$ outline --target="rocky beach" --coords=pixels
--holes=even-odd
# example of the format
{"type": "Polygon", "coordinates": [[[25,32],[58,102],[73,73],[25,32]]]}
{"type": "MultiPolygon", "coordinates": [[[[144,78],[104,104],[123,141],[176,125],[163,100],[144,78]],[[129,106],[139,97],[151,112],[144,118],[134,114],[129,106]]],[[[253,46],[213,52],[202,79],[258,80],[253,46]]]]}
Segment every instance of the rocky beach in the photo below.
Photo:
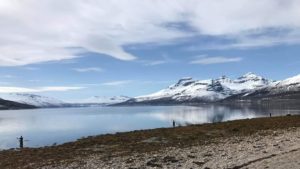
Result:
{"type": "Polygon", "coordinates": [[[249,119],[220,123],[185,126],[187,127],[166,128],[111,134],[84,138],[77,141],[56,146],[37,148],[25,148],[22,150],[11,149],[0,152],[0,168],[33,168],[54,169],[77,168],[87,168],[91,169],[102,168],[175,168],[204,168],[208,169],[219,168],[235,169],[242,168],[299,168],[300,164],[299,160],[300,154],[300,116],[285,116],[280,117],[249,119]]]}

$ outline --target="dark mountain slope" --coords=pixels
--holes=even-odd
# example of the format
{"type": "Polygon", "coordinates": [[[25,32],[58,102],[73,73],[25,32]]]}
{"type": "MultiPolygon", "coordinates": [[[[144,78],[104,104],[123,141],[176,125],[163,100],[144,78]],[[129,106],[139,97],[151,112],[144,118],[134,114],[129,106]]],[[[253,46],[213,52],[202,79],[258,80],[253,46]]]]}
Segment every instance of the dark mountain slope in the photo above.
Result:
{"type": "Polygon", "coordinates": [[[36,108],[35,106],[24,104],[11,101],[4,100],[0,98],[0,110],[4,110],[17,109],[29,109],[36,108]]]}

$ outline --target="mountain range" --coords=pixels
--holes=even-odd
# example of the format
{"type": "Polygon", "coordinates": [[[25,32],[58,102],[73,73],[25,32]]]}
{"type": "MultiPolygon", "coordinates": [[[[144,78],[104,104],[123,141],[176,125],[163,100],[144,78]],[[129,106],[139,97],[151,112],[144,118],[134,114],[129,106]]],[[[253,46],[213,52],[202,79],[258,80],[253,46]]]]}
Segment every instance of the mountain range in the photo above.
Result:
{"type": "Polygon", "coordinates": [[[171,85],[166,88],[154,93],[147,95],[136,97],[118,105],[155,105],[160,104],[164,105],[173,104],[188,104],[224,102],[234,102],[255,101],[259,101],[268,99],[271,100],[284,98],[287,101],[295,100],[299,99],[300,87],[300,75],[281,81],[276,81],[268,79],[250,72],[236,79],[231,79],[225,76],[214,79],[202,80],[194,80],[189,77],[180,79],[177,83],[171,85]]]}
{"type": "Polygon", "coordinates": [[[182,78],[176,83],[171,85],[166,88],[151,94],[132,98],[125,96],[115,96],[111,97],[99,96],[95,96],[72,103],[68,103],[60,100],[35,94],[21,93],[0,94],[0,109],[39,108],[68,107],[94,106],[121,105],[162,105],[185,104],[217,103],[236,103],[259,102],[285,102],[292,103],[300,101],[300,75],[279,81],[268,79],[250,72],[235,79],[230,79],[229,77],[225,76],[213,79],[201,80],[195,80],[190,77],[182,78]]]}

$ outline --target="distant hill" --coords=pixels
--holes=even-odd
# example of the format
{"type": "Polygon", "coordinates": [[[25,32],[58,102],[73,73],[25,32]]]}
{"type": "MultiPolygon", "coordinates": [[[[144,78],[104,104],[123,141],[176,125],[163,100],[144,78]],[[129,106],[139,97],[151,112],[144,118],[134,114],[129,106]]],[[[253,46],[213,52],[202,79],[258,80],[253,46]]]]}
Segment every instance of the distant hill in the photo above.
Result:
{"type": "Polygon", "coordinates": [[[0,98],[0,110],[4,110],[17,109],[27,109],[36,108],[36,107],[31,105],[19,103],[11,101],[5,100],[4,100],[0,98]]]}
{"type": "Polygon", "coordinates": [[[12,106],[16,106],[16,109],[23,108],[33,108],[31,107],[38,108],[50,108],[69,107],[76,107],[97,106],[105,106],[118,103],[124,102],[132,98],[125,96],[115,96],[111,97],[101,96],[95,96],[85,99],[83,99],[75,103],[69,103],[53,98],[45,96],[35,94],[25,93],[8,93],[6,94],[2,94],[1,93],[0,98],[2,98],[3,104],[7,104],[7,106],[2,106],[2,109],[7,109],[9,106],[9,110],[15,108],[12,106]]]}
{"type": "Polygon", "coordinates": [[[95,96],[85,99],[83,99],[79,101],[76,102],[78,103],[73,103],[74,106],[105,106],[113,104],[121,103],[127,101],[132,98],[125,96],[111,96],[113,97],[105,96],[95,96]]]}
{"type": "Polygon", "coordinates": [[[10,93],[6,94],[1,94],[0,97],[3,99],[7,100],[24,104],[31,105],[35,107],[44,108],[62,107],[66,107],[70,105],[69,104],[54,98],[50,98],[50,97],[33,94],[25,93],[10,93]]]}

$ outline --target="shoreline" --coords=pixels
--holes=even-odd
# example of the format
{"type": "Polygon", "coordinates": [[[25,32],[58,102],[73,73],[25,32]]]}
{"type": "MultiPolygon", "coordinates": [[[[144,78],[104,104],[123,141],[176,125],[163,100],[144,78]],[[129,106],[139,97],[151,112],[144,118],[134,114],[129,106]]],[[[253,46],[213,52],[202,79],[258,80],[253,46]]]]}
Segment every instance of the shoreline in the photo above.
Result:
{"type": "MultiPolygon", "coordinates": [[[[178,160],[176,156],[161,156],[165,154],[177,152],[194,151],[213,149],[227,143],[229,148],[236,140],[244,141],[246,146],[247,140],[260,136],[262,141],[265,138],[273,138],[274,132],[295,136],[300,130],[300,115],[294,115],[292,116],[287,116],[267,118],[259,118],[242,120],[238,120],[218,123],[195,125],[172,128],[162,128],[147,130],[143,130],[87,137],[76,141],[55,146],[36,148],[25,148],[21,151],[11,150],[4,150],[0,151],[0,168],[66,168],[74,166],[78,167],[91,168],[100,161],[103,168],[115,165],[115,168],[129,168],[129,166],[152,167],[164,167],[168,162],[170,166],[181,168],[175,165],[185,165],[184,160],[178,160]],[[156,160],[148,162],[155,155],[162,158],[155,158],[156,160]],[[143,160],[144,156],[149,158],[143,160]],[[115,160],[117,163],[110,163],[115,160]],[[130,160],[130,156],[135,158],[130,160]],[[204,147],[210,147],[205,149],[204,147]]],[[[196,166],[202,164],[201,166],[209,165],[208,161],[200,161],[187,165],[196,166]]]]}

